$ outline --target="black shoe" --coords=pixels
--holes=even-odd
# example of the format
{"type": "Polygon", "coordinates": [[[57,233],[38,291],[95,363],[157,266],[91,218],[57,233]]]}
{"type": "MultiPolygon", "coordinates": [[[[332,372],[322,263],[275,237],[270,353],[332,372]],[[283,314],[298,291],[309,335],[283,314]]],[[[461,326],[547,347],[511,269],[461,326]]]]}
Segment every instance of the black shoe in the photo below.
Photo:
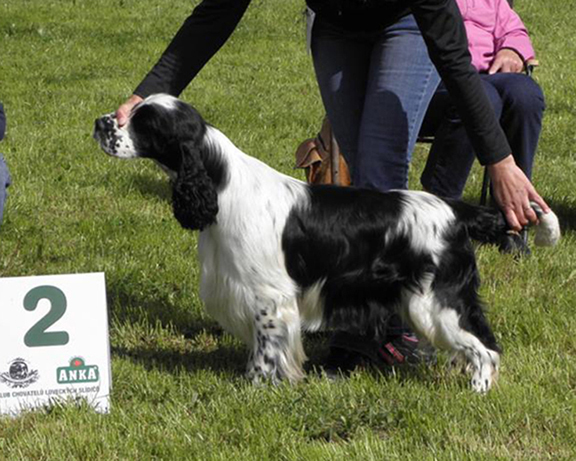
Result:
{"type": "Polygon", "coordinates": [[[380,357],[388,366],[411,365],[416,365],[422,363],[433,363],[436,359],[435,351],[430,347],[422,346],[418,338],[413,333],[407,332],[390,339],[383,344],[378,349],[378,353],[380,357]]]}
{"type": "Polygon", "coordinates": [[[390,337],[379,343],[366,337],[338,331],[332,338],[329,355],[325,361],[324,370],[328,376],[346,375],[355,369],[362,368],[372,365],[382,369],[405,365],[416,365],[420,363],[435,363],[436,356],[435,351],[430,347],[423,347],[418,339],[414,334],[407,332],[390,337]]]}

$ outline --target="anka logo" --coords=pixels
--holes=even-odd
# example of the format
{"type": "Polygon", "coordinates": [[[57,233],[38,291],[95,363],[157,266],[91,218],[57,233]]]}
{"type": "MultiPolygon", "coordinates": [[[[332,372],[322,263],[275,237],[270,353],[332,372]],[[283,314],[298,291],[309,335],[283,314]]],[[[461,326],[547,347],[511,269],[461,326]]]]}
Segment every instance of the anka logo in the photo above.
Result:
{"type": "Polygon", "coordinates": [[[2,382],[13,388],[25,388],[34,383],[39,379],[39,374],[37,370],[32,370],[27,361],[21,358],[16,358],[10,362],[8,371],[0,374],[0,382],[2,382]]]}
{"type": "Polygon", "coordinates": [[[99,381],[99,371],[97,365],[85,365],[85,361],[80,357],[76,357],[70,360],[70,365],[66,367],[61,367],[57,368],[57,382],[60,384],[65,384],[82,383],[95,382],[99,381]]]}

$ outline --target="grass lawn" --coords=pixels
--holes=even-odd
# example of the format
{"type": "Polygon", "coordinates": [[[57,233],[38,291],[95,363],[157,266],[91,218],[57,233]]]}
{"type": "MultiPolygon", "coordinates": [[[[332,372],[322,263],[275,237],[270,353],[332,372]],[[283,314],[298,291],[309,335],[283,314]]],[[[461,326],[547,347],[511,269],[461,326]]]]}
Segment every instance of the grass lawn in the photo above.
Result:
{"type": "MultiPolygon", "coordinates": [[[[0,277],[105,271],[110,317],[113,380],[112,413],[102,416],[85,407],[66,406],[30,413],[16,419],[0,418],[0,460],[129,459],[278,460],[463,459],[576,459],[576,129],[576,9],[563,0],[516,0],[516,6],[530,30],[542,64],[535,74],[547,97],[547,111],[533,181],[560,217],[565,236],[555,249],[533,248],[533,257],[517,262],[487,246],[477,249],[483,281],[482,295],[490,306],[489,317],[505,351],[499,384],[487,397],[472,394],[467,378],[445,368],[443,355],[436,366],[388,375],[358,371],[350,379],[332,382],[313,372],[325,351],[328,335],[307,335],[306,347],[311,360],[305,383],[255,388],[242,377],[248,351],[204,314],[197,290],[196,235],[182,230],[171,215],[169,186],[164,175],[149,162],[124,162],[104,156],[91,137],[93,119],[116,108],[130,93],[157,58],[196,2],[156,0],[0,0],[0,97],[8,116],[8,134],[1,146],[14,180],[0,236],[0,277]]],[[[301,0],[255,0],[233,37],[182,96],[245,151],[286,173],[302,177],[301,172],[293,170],[293,154],[300,141],[317,133],[323,113],[309,57],[305,51],[301,0]]],[[[410,179],[416,189],[427,146],[418,146],[410,179]]],[[[465,198],[477,201],[482,171],[475,167],[465,198]]]]}

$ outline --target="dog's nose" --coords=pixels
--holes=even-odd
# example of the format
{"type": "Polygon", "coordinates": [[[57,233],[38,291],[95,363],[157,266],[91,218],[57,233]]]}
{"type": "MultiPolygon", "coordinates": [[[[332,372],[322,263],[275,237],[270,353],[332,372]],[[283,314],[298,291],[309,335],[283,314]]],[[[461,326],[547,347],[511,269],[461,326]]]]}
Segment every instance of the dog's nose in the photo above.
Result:
{"type": "Polygon", "coordinates": [[[103,118],[99,118],[95,120],[94,132],[97,133],[105,130],[106,126],[105,122],[104,122],[103,118]]]}
{"type": "Polygon", "coordinates": [[[104,116],[97,119],[96,118],[95,125],[95,131],[99,131],[104,132],[113,130],[115,126],[115,115],[109,114],[104,116]]]}
{"type": "Polygon", "coordinates": [[[100,142],[101,139],[106,139],[110,134],[110,133],[114,127],[114,123],[110,116],[105,116],[99,118],[95,120],[94,127],[93,138],[100,142]]]}

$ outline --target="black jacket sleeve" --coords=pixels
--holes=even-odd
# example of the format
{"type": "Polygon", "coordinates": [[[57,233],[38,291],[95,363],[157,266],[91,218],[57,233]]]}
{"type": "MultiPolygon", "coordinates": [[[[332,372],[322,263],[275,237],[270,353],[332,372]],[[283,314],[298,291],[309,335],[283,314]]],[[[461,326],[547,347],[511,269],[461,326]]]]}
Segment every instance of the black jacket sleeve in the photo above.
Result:
{"type": "Polygon", "coordinates": [[[180,94],[201,69],[224,44],[235,29],[238,23],[244,14],[251,0],[203,0],[185,21],[157,63],[133,93],[143,97],[156,93],[166,93],[176,96],[180,94]]]}
{"type": "Polygon", "coordinates": [[[485,93],[478,73],[471,63],[465,29],[461,15],[455,0],[412,0],[411,5],[413,13],[429,50],[429,54],[448,90],[459,112],[480,163],[484,165],[494,164],[511,154],[511,149],[496,117],[490,102],[485,93]]]}

